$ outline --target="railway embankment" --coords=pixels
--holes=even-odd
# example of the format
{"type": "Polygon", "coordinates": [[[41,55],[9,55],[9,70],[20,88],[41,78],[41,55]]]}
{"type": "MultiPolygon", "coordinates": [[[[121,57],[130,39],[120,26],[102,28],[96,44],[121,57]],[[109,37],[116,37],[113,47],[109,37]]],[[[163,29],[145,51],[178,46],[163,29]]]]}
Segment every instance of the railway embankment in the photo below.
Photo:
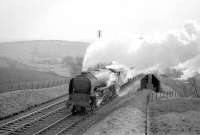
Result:
{"type": "Polygon", "coordinates": [[[21,90],[10,92],[8,92],[0,94],[0,118],[1,120],[14,115],[18,114],[31,108],[47,102],[61,96],[65,94],[67,94],[68,90],[66,89],[68,89],[66,85],[60,85],[62,86],[58,86],[49,88],[35,89],[25,90],[21,90]]]}

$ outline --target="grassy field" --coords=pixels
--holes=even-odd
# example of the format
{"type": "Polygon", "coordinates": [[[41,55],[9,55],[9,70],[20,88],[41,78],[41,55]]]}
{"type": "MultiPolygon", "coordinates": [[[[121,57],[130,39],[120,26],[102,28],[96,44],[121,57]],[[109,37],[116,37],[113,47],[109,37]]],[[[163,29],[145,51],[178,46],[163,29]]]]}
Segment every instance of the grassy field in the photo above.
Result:
{"type": "Polygon", "coordinates": [[[200,134],[200,99],[196,98],[176,98],[178,99],[164,100],[159,100],[150,104],[149,115],[149,134],[156,135],[179,135],[177,134],[186,135],[195,135],[200,134]]]}
{"type": "Polygon", "coordinates": [[[58,85],[64,84],[67,82],[68,78],[60,76],[54,73],[50,72],[42,72],[28,69],[10,68],[5,68],[1,67],[0,70],[0,93],[18,90],[27,89],[34,89],[52,87],[58,85]]]}
{"type": "Polygon", "coordinates": [[[23,81],[33,81],[50,80],[54,80],[52,79],[57,80],[65,77],[58,76],[57,74],[56,74],[52,72],[43,72],[32,70],[27,69],[11,68],[0,68],[0,84],[5,83],[11,83],[23,81]]]}
{"type": "MultiPolygon", "coordinates": [[[[178,80],[170,78],[161,78],[161,82],[168,87],[169,87],[175,91],[179,93],[178,94],[182,97],[184,97],[195,96],[196,94],[195,88],[196,88],[198,87],[195,87],[187,83],[186,83],[182,80],[178,80]]],[[[198,90],[200,89],[196,89],[198,90]]]]}
{"type": "Polygon", "coordinates": [[[66,85],[62,85],[60,86],[48,88],[38,89],[21,90],[10,92],[8,92],[0,94],[0,118],[2,118],[13,114],[27,109],[28,108],[32,106],[37,105],[42,103],[60,96],[64,94],[68,93],[68,86],[66,85]]]}
{"type": "Polygon", "coordinates": [[[74,76],[78,74],[80,74],[82,67],[82,61],[83,61],[82,57],[77,57],[65,56],[67,57],[63,57],[60,63],[54,64],[45,63],[37,65],[32,65],[29,63],[31,65],[28,65],[10,58],[4,57],[0,57],[0,93],[11,91],[26,89],[34,89],[51,87],[59,85],[65,84],[69,78],[69,77],[74,76]],[[51,69],[53,70],[48,70],[51,69]]]}
{"type": "Polygon", "coordinates": [[[42,103],[55,98],[68,92],[67,88],[65,88],[61,85],[66,84],[67,86],[69,78],[80,73],[82,68],[82,61],[86,50],[89,43],[77,42],[62,41],[52,40],[41,41],[27,41],[7,43],[1,43],[0,46],[0,117],[4,117],[26,109],[31,106],[42,103]]]}

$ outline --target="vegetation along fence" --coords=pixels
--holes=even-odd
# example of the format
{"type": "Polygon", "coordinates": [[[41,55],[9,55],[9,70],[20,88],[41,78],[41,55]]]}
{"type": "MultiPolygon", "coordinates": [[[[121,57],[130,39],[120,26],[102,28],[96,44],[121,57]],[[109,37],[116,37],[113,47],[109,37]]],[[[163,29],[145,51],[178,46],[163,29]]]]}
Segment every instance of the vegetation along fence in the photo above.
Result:
{"type": "Polygon", "coordinates": [[[35,89],[46,88],[53,87],[61,85],[68,84],[69,80],[69,78],[63,78],[65,79],[49,80],[33,81],[23,81],[11,83],[8,83],[0,84],[0,93],[11,91],[19,90],[28,89],[35,89]]]}
{"type": "Polygon", "coordinates": [[[150,97],[149,96],[149,101],[152,101],[160,99],[168,99],[178,97],[180,97],[179,93],[175,91],[166,91],[168,92],[163,92],[159,93],[161,92],[158,93],[154,92],[149,95],[150,97]]]}

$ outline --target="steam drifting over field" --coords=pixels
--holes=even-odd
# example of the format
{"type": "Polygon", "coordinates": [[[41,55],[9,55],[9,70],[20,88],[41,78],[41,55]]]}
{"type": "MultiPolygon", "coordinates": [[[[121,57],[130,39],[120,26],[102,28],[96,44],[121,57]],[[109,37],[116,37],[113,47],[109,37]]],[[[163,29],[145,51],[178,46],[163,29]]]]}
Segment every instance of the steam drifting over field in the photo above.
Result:
{"type": "Polygon", "coordinates": [[[198,25],[194,22],[190,21],[185,24],[183,28],[175,31],[164,34],[147,37],[140,39],[132,37],[109,39],[105,38],[99,39],[88,47],[84,58],[83,65],[83,70],[87,70],[90,67],[95,65],[99,63],[108,63],[114,61],[116,61],[123,64],[135,67],[133,72],[155,70],[161,72],[161,73],[166,72],[173,72],[175,69],[183,73],[182,78],[186,78],[191,76],[195,73],[200,72],[199,67],[200,69],[200,30],[198,25]]]}

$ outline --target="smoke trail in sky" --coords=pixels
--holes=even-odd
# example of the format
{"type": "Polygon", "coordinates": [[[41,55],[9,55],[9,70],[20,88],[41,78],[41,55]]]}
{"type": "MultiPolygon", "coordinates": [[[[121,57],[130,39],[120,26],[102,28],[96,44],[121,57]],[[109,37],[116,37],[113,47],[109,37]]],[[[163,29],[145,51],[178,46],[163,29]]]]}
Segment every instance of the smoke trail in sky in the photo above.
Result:
{"type": "Polygon", "coordinates": [[[144,39],[140,39],[128,36],[127,38],[104,39],[100,39],[95,42],[88,47],[84,59],[83,66],[83,70],[87,70],[90,67],[96,64],[101,63],[108,63],[114,61],[130,66],[134,67],[135,71],[149,70],[156,70],[165,71],[174,68],[182,72],[184,77],[190,76],[196,72],[199,72],[200,64],[200,30],[198,25],[194,22],[190,21],[185,24],[183,28],[176,31],[166,33],[154,36],[145,37],[144,39]]]}

